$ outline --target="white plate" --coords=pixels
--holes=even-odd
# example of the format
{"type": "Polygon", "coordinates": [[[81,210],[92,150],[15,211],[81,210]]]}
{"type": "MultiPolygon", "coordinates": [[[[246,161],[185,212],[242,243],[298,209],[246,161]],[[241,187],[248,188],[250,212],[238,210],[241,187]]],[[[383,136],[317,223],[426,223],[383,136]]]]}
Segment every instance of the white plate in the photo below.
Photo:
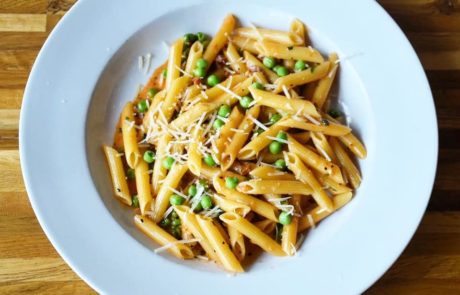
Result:
{"type": "Polygon", "coordinates": [[[398,257],[412,236],[425,210],[433,184],[437,157],[437,124],[431,93],[419,61],[408,41],[389,16],[373,1],[282,1],[276,0],[203,2],[196,0],[170,1],[80,0],[64,18],[50,36],[36,60],[25,93],[20,122],[20,146],[22,169],[31,202],[42,227],[58,252],[83,279],[99,292],[115,294],[233,294],[237,291],[241,294],[273,294],[303,292],[314,294],[350,294],[362,292],[378,279],[398,257]],[[116,119],[124,102],[133,98],[139,83],[146,82],[147,76],[138,71],[137,56],[151,52],[154,56],[152,68],[163,62],[166,57],[162,41],[170,42],[188,32],[204,31],[213,35],[223,18],[230,11],[244,21],[271,28],[287,29],[292,16],[301,19],[309,26],[314,45],[326,53],[337,51],[340,57],[356,56],[342,61],[339,79],[339,98],[354,128],[367,146],[369,157],[360,163],[364,181],[353,201],[309,233],[298,257],[281,259],[265,256],[243,274],[231,277],[211,266],[194,261],[185,263],[153,252],[156,246],[132,227],[131,212],[113,199],[107,170],[100,147],[102,143],[111,143],[116,119]]]}

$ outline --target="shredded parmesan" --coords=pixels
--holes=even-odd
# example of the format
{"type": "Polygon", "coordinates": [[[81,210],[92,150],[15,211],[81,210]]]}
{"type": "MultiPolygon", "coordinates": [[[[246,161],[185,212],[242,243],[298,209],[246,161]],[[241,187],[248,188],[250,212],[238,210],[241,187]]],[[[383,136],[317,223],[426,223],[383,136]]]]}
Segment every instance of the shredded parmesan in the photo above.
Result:
{"type": "Polygon", "coordinates": [[[316,147],[321,153],[327,161],[331,162],[332,160],[331,158],[326,152],[320,145],[317,145],[316,147]]]}
{"type": "Polygon", "coordinates": [[[201,260],[208,261],[209,261],[209,258],[206,256],[202,255],[198,255],[195,257],[201,260]]]}
{"type": "Polygon", "coordinates": [[[314,124],[317,125],[321,125],[319,121],[318,121],[314,118],[311,116],[307,114],[305,114],[305,117],[314,124]]]}
{"type": "Polygon", "coordinates": [[[288,99],[291,99],[292,98],[287,87],[285,86],[287,85],[283,85],[282,88],[285,95],[288,99]]]}
{"type": "Polygon", "coordinates": [[[172,206],[170,206],[165,212],[163,215],[162,219],[164,219],[168,217],[170,213],[174,210],[174,207],[172,206]]]}
{"type": "Polygon", "coordinates": [[[270,136],[266,136],[266,138],[276,141],[286,144],[290,143],[286,140],[279,138],[270,136]]]}
{"type": "Polygon", "coordinates": [[[307,214],[307,219],[311,227],[314,228],[316,227],[316,225],[312,216],[310,215],[312,214],[307,214]]]}
{"type": "Polygon", "coordinates": [[[144,72],[144,74],[147,74],[149,72],[151,64],[152,57],[151,53],[147,53],[145,57],[144,72]]]}
{"type": "Polygon", "coordinates": [[[139,71],[143,71],[142,70],[144,66],[144,61],[143,56],[138,56],[138,67],[139,71]]]}
{"type": "Polygon", "coordinates": [[[225,92],[229,94],[233,97],[239,99],[237,100],[241,100],[243,98],[237,94],[236,93],[232,91],[228,88],[225,87],[220,84],[216,85],[216,87],[217,87],[225,92]]]}
{"type": "Polygon", "coordinates": [[[262,129],[266,131],[267,129],[268,131],[268,127],[263,124],[252,116],[250,115],[247,117],[256,125],[262,129]]]}
{"type": "Polygon", "coordinates": [[[189,197],[190,196],[187,196],[179,191],[173,188],[169,187],[167,188],[176,194],[184,198],[188,201],[189,197]]]}

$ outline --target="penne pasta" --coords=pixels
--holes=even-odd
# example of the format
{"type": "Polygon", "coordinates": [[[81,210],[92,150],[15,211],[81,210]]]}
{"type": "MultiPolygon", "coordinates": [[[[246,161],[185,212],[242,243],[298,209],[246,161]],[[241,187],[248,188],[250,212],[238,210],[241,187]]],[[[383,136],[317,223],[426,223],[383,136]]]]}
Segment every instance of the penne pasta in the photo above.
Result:
{"type": "Polygon", "coordinates": [[[233,227],[247,237],[253,243],[257,245],[269,253],[276,256],[284,256],[287,254],[283,251],[282,247],[257,227],[248,221],[237,214],[233,213],[224,213],[218,218],[231,227],[233,227]]]}
{"type": "Polygon", "coordinates": [[[153,240],[162,246],[167,247],[167,251],[176,257],[180,259],[190,259],[194,258],[193,251],[185,244],[177,240],[167,232],[153,222],[147,218],[140,215],[135,215],[134,220],[136,226],[145,234],[153,240]]]}
{"type": "Polygon", "coordinates": [[[118,151],[108,146],[104,145],[103,150],[105,154],[111,176],[113,187],[114,195],[121,201],[127,205],[131,207],[132,201],[131,196],[129,192],[128,184],[127,183],[122,161],[118,151]]]}
{"type": "Polygon", "coordinates": [[[330,64],[329,65],[328,74],[319,80],[318,84],[311,98],[313,103],[320,109],[324,107],[331,87],[338,69],[338,64],[337,62],[338,58],[337,54],[334,53],[329,56],[329,60],[330,64]]]}
{"type": "Polygon", "coordinates": [[[149,179],[150,177],[148,173],[149,168],[147,163],[144,161],[140,161],[138,165],[136,166],[135,171],[135,178],[136,182],[137,194],[139,202],[139,206],[142,215],[145,215],[146,211],[150,210],[151,206],[152,200],[151,188],[149,179]]]}
{"type": "Polygon", "coordinates": [[[243,27],[235,30],[236,36],[252,39],[257,41],[266,40],[281,44],[288,46],[300,45],[303,43],[301,36],[287,32],[276,30],[260,28],[243,27]]]}
{"type": "Polygon", "coordinates": [[[259,72],[262,71],[271,83],[274,83],[278,78],[278,76],[271,70],[263,65],[263,63],[257,59],[257,58],[247,51],[244,51],[244,59],[245,59],[249,69],[255,72],[259,72]]]}
{"type": "Polygon", "coordinates": [[[254,223],[254,225],[267,235],[271,235],[275,229],[276,225],[276,223],[271,220],[267,219],[266,219],[254,223]]]}
{"type": "Polygon", "coordinates": [[[361,176],[359,171],[351,159],[345,151],[341,146],[339,142],[334,138],[331,139],[331,144],[334,151],[337,156],[337,158],[340,163],[344,168],[345,172],[346,170],[347,177],[350,181],[354,189],[356,189],[360,186],[361,182],[361,176]]]}
{"type": "Polygon", "coordinates": [[[250,207],[252,211],[270,220],[277,221],[277,216],[278,210],[271,204],[254,197],[248,195],[240,192],[234,189],[230,189],[225,186],[223,179],[217,177],[213,179],[213,185],[216,191],[227,199],[244,204],[250,207]]]}
{"type": "Polygon", "coordinates": [[[193,43],[193,44],[190,48],[190,49],[186,63],[185,69],[185,73],[192,74],[192,71],[196,68],[196,64],[197,60],[201,58],[203,54],[203,45],[198,41],[197,41],[193,43]]]}
{"type": "Polygon", "coordinates": [[[219,259],[225,269],[232,272],[244,272],[244,271],[238,260],[233,253],[229,247],[228,243],[224,239],[220,233],[218,229],[212,220],[197,215],[197,221],[200,226],[206,237],[219,259]]]}
{"type": "Polygon", "coordinates": [[[235,47],[232,43],[229,43],[225,52],[225,55],[231,68],[238,73],[242,74],[246,72],[247,70],[246,64],[244,63],[243,59],[240,55],[235,47]]]}
{"type": "Polygon", "coordinates": [[[232,212],[240,215],[244,217],[249,213],[251,209],[249,206],[242,203],[230,200],[231,199],[224,198],[214,193],[213,200],[217,206],[218,206],[226,212],[232,212]]]}
{"type": "Polygon", "coordinates": [[[298,225],[298,219],[297,217],[293,217],[292,221],[289,225],[284,225],[282,230],[281,237],[281,245],[284,251],[287,255],[292,256],[296,254],[296,248],[298,225]]]}
{"type": "Polygon", "coordinates": [[[244,236],[234,228],[232,227],[228,227],[227,229],[228,231],[230,244],[235,255],[239,261],[241,261],[245,258],[246,252],[246,248],[244,238],[244,236]]]}
{"type": "Polygon", "coordinates": [[[216,141],[216,146],[219,153],[218,159],[221,160],[220,156],[229,144],[229,140],[233,137],[235,133],[234,129],[236,129],[240,124],[244,117],[243,113],[241,112],[237,106],[235,106],[232,111],[228,118],[228,122],[221,128],[219,137],[216,141]]]}
{"type": "Polygon", "coordinates": [[[329,161],[334,163],[337,164],[337,160],[336,156],[331,147],[326,137],[323,133],[316,132],[312,132],[311,135],[312,141],[317,150],[329,161]]]}
{"type": "Polygon", "coordinates": [[[286,127],[300,129],[315,132],[320,132],[326,135],[335,136],[341,136],[350,133],[351,129],[345,126],[333,123],[329,123],[328,125],[318,125],[297,120],[291,119],[284,122],[281,122],[278,124],[286,127]]]}
{"type": "Polygon", "coordinates": [[[194,138],[193,136],[192,141],[189,145],[188,150],[188,159],[187,164],[189,169],[194,175],[199,176],[200,176],[202,164],[202,155],[199,150],[199,144],[197,143],[201,142],[202,134],[202,130],[198,128],[196,128],[194,132],[194,138]]]}
{"type": "Polygon", "coordinates": [[[315,67],[312,67],[302,71],[297,72],[278,78],[275,83],[276,87],[274,91],[276,93],[283,91],[283,87],[287,87],[289,89],[298,86],[313,82],[321,79],[326,76],[329,68],[330,64],[329,62],[324,62],[315,67]]]}
{"type": "Polygon", "coordinates": [[[319,52],[311,47],[297,46],[290,47],[286,45],[264,40],[262,40],[255,44],[259,52],[265,56],[275,57],[275,58],[291,60],[300,60],[317,63],[323,63],[324,59],[319,52]]]}
{"type": "Polygon", "coordinates": [[[180,73],[181,63],[183,47],[184,43],[182,38],[179,39],[173,43],[169,51],[169,55],[168,60],[166,74],[166,84],[165,88],[168,93],[172,85],[173,81],[180,77],[180,73]]]}
{"type": "Polygon", "coordinates": [[[156,158],[153,169],[152,178],[152,183],[153,195],[157,195],[161,187],[161,183],[167,174],[167,170],[163,165],[163,163],[166,158],[166,152],[167,152],[166,148],[168,144],[172,137],[170,134],[165,134],[160,137],[159,143],[157,147],[156,154],[156,158]]]}
{"type": "Polygon", "coordinates": [[[260,166],[256,168],[252,170],[251,170],[249,174],[254,178],[258,178],[268,180],[292,180],[292,181],[296,180],[294,175],[290,173],[285,172],[270,166],[260,166]]]}
{"type": "Polygon", "coordinates": [[[135,124],[134,120],[133,105],[130,101],[124,107],[121,116],[122,124],[122,129],[123,143],[125,156],[127,163],[130,167],[134,169],[136,167],[140,157],[140,154],[137,142],[136,128],[135,130],[134,126],[135,124]]]}
{"type": "Polygon", "coordinates": [[[154,209],[154,219],[156,223],[160,222],[169,205],[170,201],[170,197],[173,193],[172,189],[176,189],[180,180],[187,171],[189,166],[175,163],[172,167],[164,181],[156,197],[154,209]]]}
{"type": "Polygon", "coordinates": [[[247,194],[290,194],[311,195],[313,192],[310,186],[299,181],[285,180],[271,180],[255,179],[253,180],[245,181],[238,184],[237,190],[241,192],[247,194]]]}
{"type": "Polygon", "coordinates": [[[296,40],[297,38],[299,40],[294,44],[291,45],[306,45],[306,31],[305,26],[300,20],[296,19],[295,19],[291,22],[290,27],[290,33],[295,36],[296,40]]]}
{"type": "Polygon", "coordinates": [[[221,49],[228,43],[228,39],[230,36],[235,26],[236,21],[233,15],[230,14],[225,17],[223,22],[219,30],[209,44],[204,53],[203,57],[208,63],[208,68],[214,60],[221,49]]]}
{"type": "Polygon", "coordinates": [[[247,51],[253,54],[257,54],[256,55],[260,53],[256,45],[256,41],[248,38],[237,36],[233,36],[231,39],[232,43],[241,50],[243,51],[247,51]]]}
{"type": "MultiPolygon", "coordinates": [[[[299,219],[298,228],[298,232],[300,232],[315,226],[315,224],[322,220],[331,214],[331,213],[318,206],[310,211],[303,217],[299,219]]],[[[349,193],[340,194],[332,198],[334,209],[333,211],[337,211],[349,202],[352,198],[352,192],[347,192],[349,193]]]]}

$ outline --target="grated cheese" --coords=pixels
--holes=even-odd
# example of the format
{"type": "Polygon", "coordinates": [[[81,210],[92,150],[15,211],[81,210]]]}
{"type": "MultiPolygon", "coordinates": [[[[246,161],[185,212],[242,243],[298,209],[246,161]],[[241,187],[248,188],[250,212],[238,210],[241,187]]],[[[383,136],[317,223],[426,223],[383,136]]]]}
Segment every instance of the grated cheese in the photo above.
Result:
{"type": "Polygon", "coordinates": [[[321,125],[319,121],[316,120],[316,119],[311,116],[307,114],[303,115],[310,121],[314,124],[317,125],[321,125]]]}
{"type": "Polygon", "coordinates": [[[312,229],[313,227],[313,229],[316,228],[316,225],[313,218],[311,214],[307,214],[307,219],[312,229]]]}
{"type": "Polygon", "coordinates": [[[184,198],[188,201],[189,197],[190,196],[187,196],[181,192],[173,188],[169,187],[167,188],[170,190],[174,193],[184,198]]]}
{"type": "Polygon", "coordinates": [[[283,91],[285,95],[288,99],[291,99],[292,98],[287,87],[285,86],[287,85],[283,85],[282,88],[283,91]]]}
{"type": "Polygon", "coordinates": [[[189,77],[193,77],[192,75],[185,71],[180,68],[179,66],[175,65],[175,68],[180,71],[183,75],[189,77]]]}
{"type": "Polygon", "coordinates": [[[261,128],[265,131],[268,130],[268,127],[264,125],[259,121],[255,118],[253,116],[249,115],[248,118],[256,125],[261,128]]]}
{"type": "Polygon", "coordinates": [[[333,160],[330,157],[323,148],[320,145],[316,146],[316,147],[324,157],[327,161],[331,162],[333,160]]]}
{"type": "Polygon", "coordinates": [[[143,71],[142,70],[144,66],[144,63],[143,56],[138,56],[138,67],[139,71],[143,71]]]}
{"type": "Polygon", "coordinates": [[[228,88],[225,87],[220,84],[216,85],[216,87],[217,87],[225,92],[229,94],[233,97],[239,99],[237,100],[241,100],[243,98],[237,94],[236,93],[232,91],[228,88]]]}
{"type": "Polygon", "coordinates": [[[270,136],[266,136],[266,138],[276,141],[286,144],[290,143],[286,140],[275,137],[270,136]]]}
{"type": "Polygon", "coordinates": [[[169,243],[165,245],[154,250],[155,253],[159,253],[164,251],[168,249],[177,245],[178,244],[182,244],[195,243],[201,241],[200,239],[194,238],[196,239],[184,240],[180,240],[169,243]]]}
{"type": "Polygon", "coordinates": [[[144,70],[144,74],[147,74],[149,72],[151,64],[152,57],[151,53],[147,53],[145,57],[144,70]]]}

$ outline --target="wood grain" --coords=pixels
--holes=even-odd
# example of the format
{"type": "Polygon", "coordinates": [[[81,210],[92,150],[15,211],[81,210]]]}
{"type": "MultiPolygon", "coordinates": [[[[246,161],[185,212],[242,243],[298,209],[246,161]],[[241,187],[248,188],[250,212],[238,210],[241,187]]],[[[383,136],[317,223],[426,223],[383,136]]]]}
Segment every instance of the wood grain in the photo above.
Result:
{"type": "MultiPolygon", "coordinates": [[[[385,275],[365,293],[370,294],[460,294],[460,4],[458,0],[380,0],[379,2],[398,23],[410,40],[421,60],[433,91],[438,118],[440,141],[439,164],[434,188],[427,212],[419,228],[405,251],[385,275]]],[[[91,294],[95,293],[66,265],[51,245],[39,225],[27,197],[20,170],[18,147],[18,135],[19,113],[25,84],[32,65],[47,36],[69,8],[74,4],[75,0],[0,0],[0,7],[0,294],[91,294]]],[[[417,116],[417,105],[407,113],[412,116],[417,116]]]]}

